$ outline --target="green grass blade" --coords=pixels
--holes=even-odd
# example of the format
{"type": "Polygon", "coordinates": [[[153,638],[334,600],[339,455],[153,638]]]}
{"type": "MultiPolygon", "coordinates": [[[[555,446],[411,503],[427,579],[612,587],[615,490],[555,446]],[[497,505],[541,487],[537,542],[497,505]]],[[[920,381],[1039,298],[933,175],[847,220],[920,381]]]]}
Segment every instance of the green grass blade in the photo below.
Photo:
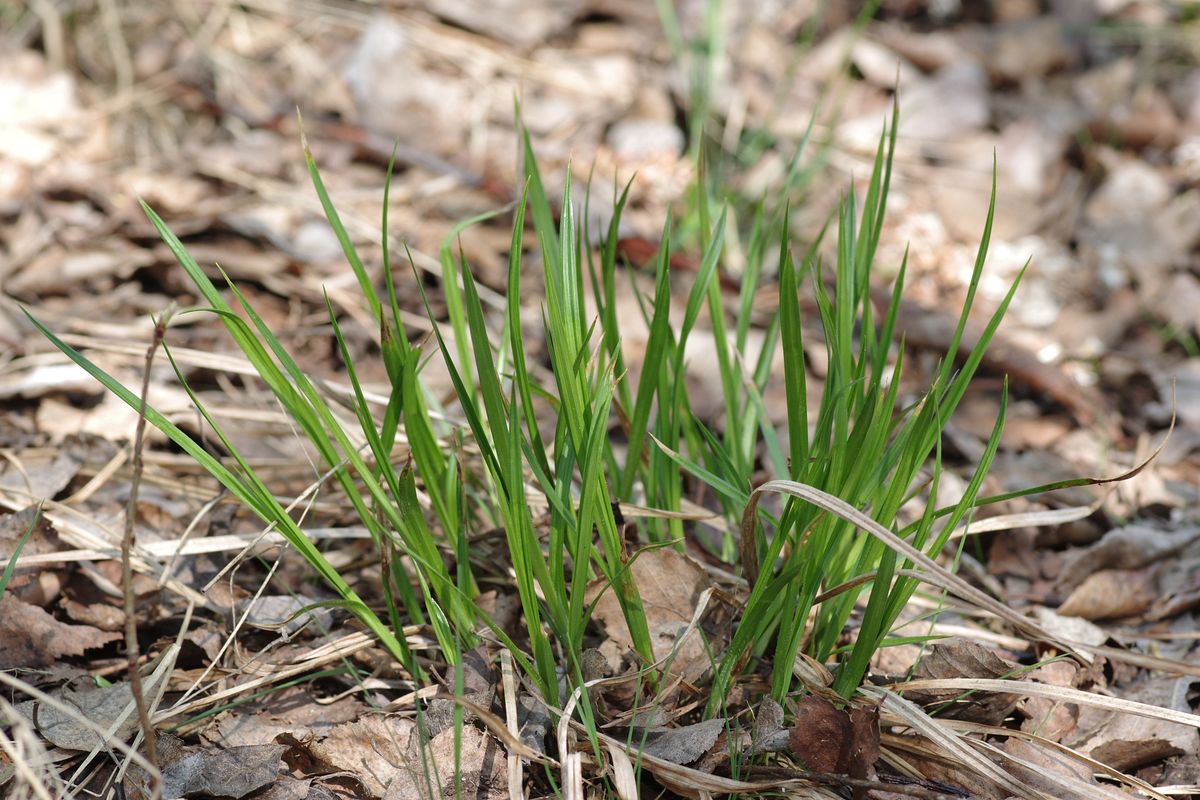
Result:
{"type": "Polygon", "coordinates": [[[0,577],[0,596],[2,596],[15,571],[20,554],[32,535],[42,515],[42,506],[39,504],[30,523],[15,545],[0,577]]]}

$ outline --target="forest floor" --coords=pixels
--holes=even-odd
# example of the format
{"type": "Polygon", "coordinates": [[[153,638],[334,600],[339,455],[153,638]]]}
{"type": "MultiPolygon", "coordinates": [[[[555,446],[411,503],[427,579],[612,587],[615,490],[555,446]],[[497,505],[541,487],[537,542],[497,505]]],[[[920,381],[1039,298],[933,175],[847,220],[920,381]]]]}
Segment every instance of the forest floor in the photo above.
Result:
{"type": "MultiPolygon", "coordinates": [[[[87,790],[109,795],[138,719],[116,720],[128,700],[125,595],[134,594],[142,662],[169,655],[148,680],[161,769],[201,762],[202,783],[171,773],[191,797],[423,797],[420,774],[475,796],[697,796],[774,788],[812,797],[1171,797],[1200,795],[1200,15],[1194,3],[1110,0],[885,1],[861,27],[846,4],[684,0],[665,24],[654,3],[617,0],[117,3],[103,2],[0,7],[0,564],[21,557],[0,599],[1,794],[29,798],[87,790]],[[707,665],[675,665],[690,690],[651,726],[654,760],[612,745],[599,754],[565,725],[532,736],[528,686],[493,646],[470,651],[471,721],[457,726],[436,685],[420,686],[338,608],[306,609],[329,596],[302,560],[152,427],[137,458],[131,456],[138,414],[53,348],[23,309],[135,391],[142,384],[156,316],[197,306],[198,295],[138,203],[153,207],[205,269],[219,263],[310,378],[344,399],[350,379],[329,323],[329,301],[365,388],[388,394],[378,328],[309,180],[302,133],[357,251],[376,279],[381,274],[380,217],[388,161],[399,141],[388,204],[391,256],[411,250],[395,280],[407,336],[430,354],[437,350],[417,281],[429,291],[433,318],[449,325],[441,254],[462,252],[490,314],[504,307],[514,211],[524,180],[515,99],[554,203],[570,171],[579,212],[600,232],[613,217],[613,187],[630,181],[617,252],[634,267],[615,286],[625,362],[638,375],[650,335],[636,298],[654,294],[654,260],[668,212],[686,220],[703,136],[710,170],[733,209],[778,190],[805,135],[804,176],[789,197],[794,248],[803,253],[852,186],[865,187],[899,85],[899,124],[890,194],[872,279],[886,292],[908,250],[902,332],[911,386],[928,385],[966,296],[995,176],[995,220],[972,321],[984,322],[1029,263],[1000,331],[942,437],[946,493],[961,492],[995,425],[1007,376],[1007,420],[982,496],[1083,477],[1097,480],[988,507],[978,517],[1021,521],[972,534],[956,554],[958,574],[1049,634],[1043,638],[932,590],[917,593],[896,627],[901,641],[876,653],[866,686],[933,681],[902,696],[938,714],[930,731],[885,703],[870,763],[823,755],[863,744],[860,732],[806,743],[808,705],[790,697],[774,724],[751,666],[717,728],[702,719],[707,665]],[[30,686],[72,703],[118,734],[90,760],[94,734],[25,704],[30,686]],[[135,502],[132,586],[123,583],[121,553],[131,493],[135,502]],[[736,753],[759,760],[739,773],[736,753]]],[[[381,603],[379,554],[341,495],[329,488],[304,496],[324,471],[211,313],[175,314],[165,337],[181,373],[280,499],[304,498],[304,528],[368,603],[381,603]]],[[[747,583],[700,514],[712,497],[690,492],[685,543],[647,553],[635,578],[650,603],[651,627],[703,622],[714,646],[736,624],[747,583]]],[[[687,349],[691,409],[703,423],[724,429],[721,378],[707,311],[687,349]]],[[[476,602],[499,621],[520,616],[501,538],[478,525],[471,546],[493,566],[476,602]]],[[[173,368],[160,353],[149,370],[149,403],[201,440],[208,434],[173,368]]],[[[738,306],[750,217],[732,217],[717,274],[727,308],[738,306]]],[[[611,604],[599,603],[588,634],[610,673],[630,664],[611,604]]],[[[678,314],[703,262],[698,241],[683,234],[669,261],[678,314]]],[[[541,271],[533,257],[521,302],[532,357],[543,367],[541,271]]],[[[461,418],[447,369],[432,357],[422,376],[450,420],[461,418]]],[[[402,631],[451,690],[455,679],[427,626],[402,631]]],[[[780,302],[771,274],[751,297],[754,339],[780,302]]],[[[809,388],[818,393],[827,364],[813,313],[809,388]]],[[[776,381],[762,395],[771,423],[782,423],[788,399],[776,381]]],[[[627,686],[593,687],[596,706],[628,707],[627,686]]],[[[613,710],[620,737],[638,727],[613,710]]],[[[817,251],[836,260],[832,236],[817,251]]]]}

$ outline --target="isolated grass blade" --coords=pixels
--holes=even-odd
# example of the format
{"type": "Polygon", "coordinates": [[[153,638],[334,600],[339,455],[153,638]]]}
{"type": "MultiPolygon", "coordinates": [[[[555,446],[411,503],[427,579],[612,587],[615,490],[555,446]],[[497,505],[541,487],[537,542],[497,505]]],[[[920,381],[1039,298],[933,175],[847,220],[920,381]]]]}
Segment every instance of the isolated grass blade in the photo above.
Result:
{"type": "Polygon", "coordinates": [[[20,554],[40,521],[43,507],[39,504],[30,523],[15,545],[0,577],[0,596],[2,596],[15,570],[20,554]]]}
{"type": "Polygon", "coordinates": [[[786,394],[790,473],[795,476],[803,467],[809,451],[808,432],[808,411],[806,365],[799,300],[799,276],[785,237],[781,233],[780,250],[780,334],[782,338],[784,366],[784,383],[787,388],[786,394]]]}
{"type": "MultiPolygon", "coordinates": [[[[352,242],[328,193],[307,143],[306,137],[301,129],[301,138],[306,164],[310,177],[330,226],[338,240],[343,252],[357,279],[364,297],[367,301],[374,319],[378,321],[382,318],[381,305],[369,276],[352,242]]],[[[383,235],[386,240],[386,227],[383,235]]]]}
{"type": "Polygon", "coordinates": [[[459,369],[465,385],[473,392],[477,389],[472,362],[463,297],[459,284],[461,279],[465,281],[467,270],[465,263],[457,264],[452,251],[452,245],[464,230],[499,215],[502,210],[498,209],[479,214],[455,225],[443,239],[439,252],[439,260],[442,271],[442,293],[446,303],[448,318],[454,339],[459,369]]]}
{"type": "Polygon", "coordinates": [[[631,501],[634,481],[643,462],[643,453],[651,409],[661,372],[665,367],[670,337],[671,288],[669,266],[670,242],[670,221],[663,229],[663,237],[656,269],[656,285],[653,306],[653,313],[634,405],[627,435],[628,442],[627,459],[618,494],[622,498],[631,501]]]}

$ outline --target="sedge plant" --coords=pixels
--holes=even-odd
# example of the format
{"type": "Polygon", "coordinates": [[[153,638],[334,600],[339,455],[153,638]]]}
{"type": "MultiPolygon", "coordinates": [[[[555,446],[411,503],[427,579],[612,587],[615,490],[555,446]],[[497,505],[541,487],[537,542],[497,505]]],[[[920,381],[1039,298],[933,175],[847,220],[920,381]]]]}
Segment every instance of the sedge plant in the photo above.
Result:
{"type": "MultiPolygon", "coordinates": [[[[821,661],[838,658],[835,689],[850,698],[916,585],[905,560],[843,519],[792,496],[770,509],[750,501],[758,472],[839,497],[929,556],[937,556],[955,526],[977,503],[979,488],[998,445],[1004,410],[959,502],[938,510],[930,499],[918,520],[901,526],[900,509],[915,497],[936,497],[941,471],[940,435],[971,380],[1013,293],[1004,298],[966,358],[956,358],[992,232],[990,209],[955,337],[924,394],[913,400],[899,397],[904,347],[896,326],[906,267],[902,262],[885,309],[877,312],[870,289],[891,178],[897,123],[895,113],[881,136],[864,197],[850,191],[821,236],[794,252],[786,204],[758,205],[748,222],[744,287],[728,309],[719,274],[735,221],[706,191],[689,226],[699,231],[700,259],[680,314],[672,312],[674,234],[678,226],[666,219],[649,295],[637,295],[650,333],[639,373],[626,368],[617,321],[618,228],[629,190],[615,193],[613,216],[595,245],[576,211],[569,177],[557,215],[523,130],[525,181],[513,218],[504,312],[489,314],[469,264],[448,242],[439,261],[448,317],[439,320],[421,290],[434,333],[425,350],[406,336],[388,238],[385,189],[380,282],[365,265],[339,217],[306,143],[309,176],[376,323],[388,385],[381,405],[361,383],[332,302],[328,315],[351,388],[345,397],[310,379],[236,286],[219,270],[210,276],[152,208],[145,212],[207,304],[320,457],[329,478],[370,532],[383,570],[384,597],[373,603],[361,597],[308,537],[193,392],[193,400],[225,452],[219,457],[150,406],[145,416],[302,555],[338,599],[418,681],[426,670],[401,633],[406,624],[428,625],[443,661],[455,667],[486,628],[503,643],[550,707],[559,707],[584,680],[581,655],[589,643],[595,585],[618,600],[638,660],[654,687],[656,657],[645,607],[629,566],[644,546],[678,546],[690,532],[679,515],[649,521],[632,544],[619,522],[619,503],[634,502],[673,512],[702,484],[733,532],[714,553],[743,568],[750,586],[728,646],[715,658],[707,713],[720,715],[740,669],[769,665],[771,692],[779,701],[794,688],[793,664],[801,651],[821,661]],[[525,627],[518,633],[501,629],[475,605],[478,591],[469,532],[486,524],[502,528],[525,627]],[[688,384],[688,342],[696,335],[712,336],[724,418],[702,420],[693,412],[688,384]],[[540,308],[549,381],[540,380],[522,331],[527,222],[541,258],[540,308]],[[443,359],[454,388],[454,413],[439,414],[420,374],[429,357],[443,359]],[[809,407],[808,336],[826,349],[828,365],[818,407],[809,407]],[[779,305],[755,322],[757,288],[772,277],[779,282],[779,305]],[[786,408],[770,410],[764,397],[781,351],[786,408]],[[866,595],[855,643],[839,649],[839,638],[866,595]],[[832,264],[822,261],[820,243],[836,235],[832,264]],[[755,352],[749,344],[754,324],[765,329],[765,343],[755,352]],[[807,285],[817,312],[806,319],[801,296],[807,285]]],[[[34,319],[51,342],[128,404],[138,407],[136,394],[34,319]]],[[[583,691],[577,706],[596,746],[594,709],[583,691]]]]}

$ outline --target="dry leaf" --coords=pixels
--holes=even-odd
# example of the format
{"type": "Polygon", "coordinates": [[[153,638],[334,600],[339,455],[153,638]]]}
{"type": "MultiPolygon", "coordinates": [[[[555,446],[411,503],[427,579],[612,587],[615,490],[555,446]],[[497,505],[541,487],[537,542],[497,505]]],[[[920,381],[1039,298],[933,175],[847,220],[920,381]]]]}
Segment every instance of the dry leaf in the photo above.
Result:
{"type": "MultiPolygon", "coordinates": [[[[41,735],[56,746],[71,750],[88,751],[108,746],[107,741],[99,736],[92,726],[97,726],[106,731],[112,731],[111,738],[127,741],[140,726],[130,685],[127,681],[108,686],[79,691],[64,687],[52,696],[66,707],[63,711],[54,705],[36,700],[26,701],[16,706],[16,711],[30,721],[41,735]]],[[[143,667],[142,688],[147,707],[153,712],[165,688],[167,679],[174,666],[178,648],[173,645],[155,660],[152,674],[145,674],[148,667],[143,667]]]]}
{"type": "Polygon", "coordinates": [[[584,8],[583,0],[496,0],[483,4],[462,0],[428,0],[427,7],[433,13],[467,29],[503,41],[522,46],[538,44],[567,27],[584,8]]]}
{"type": "MultiPolygon", "coordinates": [[[[1081,734],[1067,743],[1089,756],[1122,771],[1134,770],[1146,764],[1182,754],[1200,752],[1200,731],[1195,727],[1159,719],[1086,708],[1080,714],[1081,734]]],[[[1122,699],[1146,703],[1191,714],[1193,709],[1187,699],[1195,678],[1148,677],[1122,694],[1122,699]]]]}
{"type": "MultiPolygon", "coordinates": [[[[1022,699],[1018,704],[1018,710],[1025,718],[1021,726],[1021,730],[1057,743],[1075,732],[1080,711],[1078,705],[1040,696],[1030,696],[1022,699]]],[[[1027,679],[1074,689],[1082,671],[1073,661],[1060,660],[1045,664],[1029,673],[1027,679]]]]}
{"type": "Polygon", "coordinates": [[[1017,778],[1062,800],[1092,800],[1099,792],[1087,795],[1079,793],[1068,792],[1060,785],[1047,780],[1044,773],[1057,774],[1090,784],[1096,785],[1091,768],[1079,760],[1071,758],[1059,751],[1032,743],[1020,737],[1009,737],[1001,747],[1005,753],[1026,763],[1022,764],[1009,759],[1004,762],[1006,768],[1011,770],[1017,778]]]}
{"type": "Polygon", "coordinates": [[[636,745],[644,740],[642,750],[651,755],[676,764],[690,764],[702,756],[716,743],[717,739],[725,729],[727,722],[724,718],[715,718],[682,727],[643,732],[634,731],[632,741],[636,745]]]}
{"type": "Polygon", "coordinates": [[[123,637],[120,633],[103,631],[89,625],[73,625],[60,622],[43,609],[23,602],[8,594],[0,597],[0,670],[51,666],[64,656],[79,656],[89,649],[101,647],[123,637]]]}
{"type": "Polygon", "coordinates": [[[873,774],[873,765],[879,756],[879,712],[876,706],[852,706],[848,709],[839,709],[828,699],[815,695],[809,695],[799,700],[789,739],[789,747],[810,771],[864,778],[873,774]]]}
{"type": "Polygon", "coordinates": [[[506,754],[493,739],[472,726],[464,725],[461,729],[461,736],[457,741],[454,727],[443,730],[426,745],[410,749],[410,757],[395,770],[383,796],[384,800],[432,800],[436,798],[469,797],[475,800],[504,800],[508,798],[506,754]]]}
{"type": "Polygon", "coordinates": [[[1066,558],[1059,579],[1059,586],[1073,587],[1095,572],[1108,568],[1131,570],[1155,563],[1176,553],[1200,537],[1200,528],[1193,527],[1172,531],[1145,524],[1133,524],[1112,530],[1091,546],[1073,551],[1066,558]]]}
{"type": "Polygon", "coordinates": [[[412,720],[396,716],[368,715],[356,721],[337,726],[324,739],[309,746],[312,755],[329,765],[332,771],[345,771],[355,775],[373,796],[382,796],[397,771],[407,763],[410,741],[416,734],[416,724],[412,720]]]}
{"type": "MultiPolygon", "coordinates": [[[[687,627],[696,609],[699,596],[711,583],[702,567],[689,557],[668,547],[641,553],[633,562],[630,571],[641,596],[651,637],[655,660],[664,659],[674,650],[675,654],[669,671],[692,683],[700,681],[711,666],[710,647],[716,649],[711,641],[707,647],[700,630],[694,628],[679,642],[679,636],[687,627]]],[[[594,617],[602,623],[609,636],[627,648],[632,648],[632,641],[619,603],[613,590],[603,592],[596,604],[594,617]]],[[[588,588],[587,598],[590,603],[607,584],[597,581],[588,588]]]]}
{"type": "Polygon", "coordinates": [[[1081,617],[1090,620],[1100,620],[1135,616],[1147,610],[1158,597],[1157,568],[1151,567],[1138,570],[1101,570],[1089,576],[1063,601],[1058,610],[1061,615],[1081,617]]]}
{"type": "MultiPolygon", "coordinates": [[[[1020,667],[1017,663],[998,657],[992,649],[968,639],[955,638],[933,645],[915,668],[913,677],[918,680],[950,678],[999,678],[1011,675],[1020,667]]],[[[971,696],[964,698],[958,692],[914,692],[907,695],[909,699],[924,705],[950,703],[949,707],[943,708],[939,713],[949,717],[996,725],[1007,717],[1016,705],[1018,697],[1014,695],[971,696]]]]}
{"type": "MultiPolygon", "coordinates": [[[[278,744],[233,747],[225,748],[187,746],[177,737],[162,733],[158,739],[158,762],[162,775],[162,798],[201,797],[241,798],[275,781],[280,775],[281,757],[286,748],[278,744]]],[[[128,796],[134,800],[148,800],[152,795],[152,782],[149,775],[135,765],[130,768],[124,783],[128,796]]]]}

